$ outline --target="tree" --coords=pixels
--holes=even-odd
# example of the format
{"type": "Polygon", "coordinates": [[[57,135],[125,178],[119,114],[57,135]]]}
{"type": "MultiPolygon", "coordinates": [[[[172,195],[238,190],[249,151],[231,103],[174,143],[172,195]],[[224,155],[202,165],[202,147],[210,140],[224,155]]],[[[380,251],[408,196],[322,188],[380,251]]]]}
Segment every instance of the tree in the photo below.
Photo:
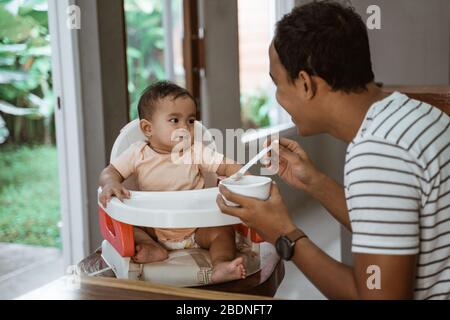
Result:
{"type": "Polygon", "coordinates": [[[7,134],[11,130],[12,137],[14,141],[24,140],[28,142],[36,142],[41,138],[44,143],[50,143],[54,141],[53,132],[53,125],[54,103],[51,78],[51,58],[50,39],[48,29],[47,0],[0,0],[0,118],[3,113],[10,130],[1,125],[3,121],[0,121],[0,142],[5,139],[7,134]]]}

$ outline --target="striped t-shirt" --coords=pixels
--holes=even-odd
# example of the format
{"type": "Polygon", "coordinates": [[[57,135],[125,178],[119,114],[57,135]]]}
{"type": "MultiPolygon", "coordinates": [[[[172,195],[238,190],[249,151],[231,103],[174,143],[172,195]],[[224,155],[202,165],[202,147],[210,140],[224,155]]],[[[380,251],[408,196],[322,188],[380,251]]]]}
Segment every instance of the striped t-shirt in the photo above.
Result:
{"type": "Polygon", "coordinates": [[[398,92],[394,93],[371,106],[357,134],[347,149],[345,169],[345,190],[352,230],[352,251],[358,253],[404,255],[418,255],[414,298],[419,299],[450,299],[450,117],[437,108],[423,102],[412,99],[398,92]]]}

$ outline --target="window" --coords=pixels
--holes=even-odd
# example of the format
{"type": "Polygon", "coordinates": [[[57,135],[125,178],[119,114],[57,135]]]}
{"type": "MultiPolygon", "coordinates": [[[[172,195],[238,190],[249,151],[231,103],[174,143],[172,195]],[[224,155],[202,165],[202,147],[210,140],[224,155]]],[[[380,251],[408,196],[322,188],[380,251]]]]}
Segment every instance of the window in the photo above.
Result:
{"type": "Polygon", "coordinates": [[[148,85],[155,81],[165,79],[173,81],[180,85],[185,87],[185,76],[183,64],[182,38],[183,34],[183,0],[125,0],[124,5],[127,35],[128,88],[130,105],[130,119],[137,119],[137,104],[141,93],[148,85]]]}
{"type": "Polygon", "coordinates": [[[271,127],[280,125],[285,126],[291,122],[290,117],[278,104],[275,98],[275,88],[269,76],[269,68],[268,49],[272,39],[276,22],[286,13],[290,11],[294,5],[294,0],[238,0],[239,46],[241,113],[242,124],[244,128],[260,128],[271,127]]]}

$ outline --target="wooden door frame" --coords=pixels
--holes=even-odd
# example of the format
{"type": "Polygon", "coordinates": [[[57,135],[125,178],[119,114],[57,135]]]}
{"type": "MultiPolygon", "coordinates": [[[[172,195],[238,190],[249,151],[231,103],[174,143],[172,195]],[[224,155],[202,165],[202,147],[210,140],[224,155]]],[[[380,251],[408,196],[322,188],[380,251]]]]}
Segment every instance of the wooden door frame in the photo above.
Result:
{"type": "Polygon", "coordinates": [[[201,80],[201,72],[205,69],[204,60],[204,45],[203,30],[199,26],[199,4],[197,0],[183,0],[183,24],[184,28],[183,43],[183,60],[185,71],[186,87],[188,90],[194,97],[199,105],[198,114],[198,119],[201,119],[201,110],[200,106],[201,100],[200,84],[201,80]]]}

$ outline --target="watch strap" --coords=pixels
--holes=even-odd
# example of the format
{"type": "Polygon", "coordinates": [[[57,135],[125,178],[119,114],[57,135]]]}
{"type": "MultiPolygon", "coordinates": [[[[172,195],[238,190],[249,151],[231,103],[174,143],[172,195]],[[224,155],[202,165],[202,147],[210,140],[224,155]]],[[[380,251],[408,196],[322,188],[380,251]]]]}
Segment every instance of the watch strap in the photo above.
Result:
{"type": "Polygon", "coordinates": [[[307,238],[306,234],[302,231],[300,229],[296,229],[292,231],[285,235],[290,241],[294,243],[298,240],[302,238],[307,238]]]}

